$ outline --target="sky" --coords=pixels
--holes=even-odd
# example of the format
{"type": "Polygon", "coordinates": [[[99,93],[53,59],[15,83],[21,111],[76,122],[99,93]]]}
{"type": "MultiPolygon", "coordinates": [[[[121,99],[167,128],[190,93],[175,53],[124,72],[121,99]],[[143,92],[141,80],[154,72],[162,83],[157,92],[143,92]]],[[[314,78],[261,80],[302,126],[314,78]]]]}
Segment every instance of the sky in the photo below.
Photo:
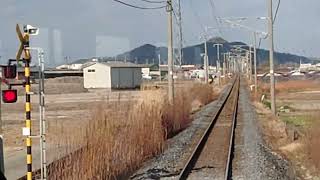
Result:
{"type": "MultiPolygon", "coordinates": [[[[159,46],[165,46],[167,42],[167,18],[165,9],[155,10],[141,10],[128,7],[111,0],[32,0],[0,0],[0,53],[2,63],[5,59],[14,57],[19,44],[15,32],[15,24],[30,24],[40,28],[40,35],[31,37],[31,45],[44,48],[49,64],[60,64],[64,62],[66,56],[72,59],[106,56],[113,56],[147,43],[159,46]]],[[[209,31],[209,36],[220,36],[229,41],[243,41],[252,45],[252,33],[241,29],[232,27],[216,22],[215,17],[249,17],[249,21],[240,22],[259,31],[267,31],[266,21],[254,18],[267,15],[267,0],[217,0],[181,0],[183,20],[183,34],[185,46],[200,43],[200,36],[206,26],[221,29],[209,31]],[[214,2],[212,7],[209,2],[214,2]]],[[[282,0],[274,28],[275,40],[275,50],[282,52],[288,52],[307,56],[320,57],[320,52],[317,47],[320,41],[320,24],[318,20],[320,16],[320,0],[282,0]]],[[[156,2],[152,4],[137,0],[122,0],[131,4],[148,7],[160,6],[156,2]]],[[[268,42],[262,40],[262,47],[267,48],[268,42]]],[[[278,1],[273,0],[275,9],[278,1]]],[[[175,5],[178,0],[173,0],[175,5]]]]}

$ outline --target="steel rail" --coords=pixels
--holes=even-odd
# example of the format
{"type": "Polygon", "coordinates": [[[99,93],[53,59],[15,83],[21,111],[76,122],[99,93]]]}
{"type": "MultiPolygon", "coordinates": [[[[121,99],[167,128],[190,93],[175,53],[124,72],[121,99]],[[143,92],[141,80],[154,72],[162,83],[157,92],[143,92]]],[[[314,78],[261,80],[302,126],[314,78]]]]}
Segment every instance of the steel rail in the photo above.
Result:
{"type": "Polygon", "coordinates": [[[237,81],[238,85],[237,86],[238,88],[235,101],[234,104],[234,108],[232,122],[232,128],[230,134],[230,140],[229,145],[228,156],[227,163],[225,171],[225,180],[229,180],[232,179],[232,171],[231,171],[234,148],[234,145],[235,129],[237,121],[238,105],[239,96],[240,86],[240,82],[239,80],[237,81]]]}
{"type": "Polygon", "coordinates": [[[183,180],[187,179],[198,159],[210,135],[212,130],[216,123],[217,119],[218,119],[220,114],[224,108],[226,103],[228,100],[231,94],[234,89],[236,84],[237,84],[239,77],[235,77],[235,79],[229,92],[225,99],[224,99],[222,104],[214,116],[208,127],[202,136],[191,155],[186,164],[180,173],[178,178],[179,180],[183,180]]]}

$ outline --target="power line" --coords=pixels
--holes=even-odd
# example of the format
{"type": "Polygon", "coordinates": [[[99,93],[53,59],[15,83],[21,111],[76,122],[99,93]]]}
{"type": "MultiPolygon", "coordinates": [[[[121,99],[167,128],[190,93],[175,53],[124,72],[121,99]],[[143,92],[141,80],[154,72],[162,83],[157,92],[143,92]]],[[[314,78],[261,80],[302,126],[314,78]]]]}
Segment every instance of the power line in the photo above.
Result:
{"type": "Polygon", "coordinates": [[[190,2],[190,7],[192,11],[194,18],[195,16],[196,21],[198,24],[198,26],[199,24],[202,29],[204,33],[205,32],[206,32],[204,25],[202,24],[199,16],[196,11],[193,10],[193,6],[194,8],[192,1],[193,0],[188,1],[190,2]]]}
{"type": "Polygon", "coordinates": [[[278,3],[276,11],[273,22],[273,24],[276,20],[278,12],[281,2],[281,0],[278,0],[278,3]]]}
{"type": "Polygon", "coordinates": [[[221,31],[219,20],[218,22],[216,14],[215,11],[216,13],[216,8],[214,2],[214,0],[208,0],[211,7],[211,9],[212,15],[214,19],[216,22],[218,29],[219,32],[221,36],[223,36],[222,29],[221,31]]]}
{"type": "Polygon", "coordinates": [[[182,63],[182,59],[183,53],[182,54],[183,45],[182,28],[181,11],[181,7],[179,3],[178,7],[179,5],[178,9],[178,11],[177,13],[173,7],[173,14],[175,18],[175,21],[174,21],[178,30],[177,29],[176,36],[177,38],[178,36],[178,41],[176,41],[180,44],[178,44],[179,54],[178,52],[179,56],[179,65],[183,64],[182,63]]]}
{"type": "Polygon", "coordinates": [[[259,41],[258,49],[260,49],[262,38],[260,38],[259,41]]]}
{"type": "Polygon", "coordinates": [[[166,4],[165,6],[153,7],[143,7],[130,4],[119,0],[112,0],[114,1],[127,6],[130,7],[138,9],[148,10],[157,9],[161,9],[166,7],[166,4]]]}
{"type": "Polygon", "coordinates": [[[166,1],[158,1],[144,0],[140,0],[142,1],[150,3],[166,3],[166,1]]]}

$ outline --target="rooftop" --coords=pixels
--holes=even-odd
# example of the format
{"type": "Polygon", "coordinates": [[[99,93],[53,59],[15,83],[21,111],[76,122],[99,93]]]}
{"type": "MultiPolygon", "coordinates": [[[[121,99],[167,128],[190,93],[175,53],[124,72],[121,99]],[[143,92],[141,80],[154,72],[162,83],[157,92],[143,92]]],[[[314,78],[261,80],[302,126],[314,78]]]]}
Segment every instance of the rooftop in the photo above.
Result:
{"type": "Polygon", "coordinates": [[[119,62],[99,62],[93,63],[88,66],[87,67],[91,66],[95,64],[101,64],[111,67],[131,67],[140,68],[144,67],[144,65],[136,64],[128,62],[127,63],[118,61],[119,62]]]}

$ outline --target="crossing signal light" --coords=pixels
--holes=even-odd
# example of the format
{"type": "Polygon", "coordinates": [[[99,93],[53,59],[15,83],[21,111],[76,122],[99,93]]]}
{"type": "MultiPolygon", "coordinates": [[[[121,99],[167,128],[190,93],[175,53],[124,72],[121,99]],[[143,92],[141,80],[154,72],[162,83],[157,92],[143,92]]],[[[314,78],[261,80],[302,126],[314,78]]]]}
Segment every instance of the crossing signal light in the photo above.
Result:
{"type": "Polygon", "coordinates": [[[17,66],[15,65],[10,65],[6,66],[2,66],[2,69],[3,77],[7,79],[12,79],[16,78],[17,74],[17,66]]]}
{"type": "Polygon", "coordinates": [[[3,90],[2,93],[2,98],[4,103],[15,103],[17,100],[17,90],[13,90],[11,89],[9,90],[3,90]]]}

